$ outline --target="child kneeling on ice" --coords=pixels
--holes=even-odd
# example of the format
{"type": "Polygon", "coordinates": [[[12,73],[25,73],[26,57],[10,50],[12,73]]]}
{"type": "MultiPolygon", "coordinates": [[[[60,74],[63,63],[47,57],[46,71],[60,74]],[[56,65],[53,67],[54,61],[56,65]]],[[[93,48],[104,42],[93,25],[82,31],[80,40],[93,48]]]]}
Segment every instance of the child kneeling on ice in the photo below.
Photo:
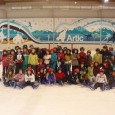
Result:
{"type": "Polygon", "coordinates": [[[76,70],[75,68],[73,74],[70,79],[70,84],[78,84],[79,78],[79,73],[80,73],[79,69],[76,68],[76,70]]]}
{"type": "Polygon", "coordinates": [[[49,84],[52,85],[50,84],[55,84],[56,80],[54,72],[55,71],[51,68],[49,68],[46,78],[49,84]]]}
{"type": "Polygon", "coordinates": [[[102,68],[100,68],[100,72],[101,73],[97,74],[96,79],[96,85],[95,83],[94,87],[96,90],[99,86],[102,91],[106,90],[105,89],[105,85],[107,84],[107,79],[105,74],[104,73],[104,69],[102,68]]]}
{"type": "Polygon", "coordinates": [[[30,67],[26,69],[25,80],[25,86],[32,86],[33,89],[34,87],[34,89],[38,87],[38,84],[35,84],[35,77],[33,69],[30,67]]]}
{"type": "Polygon", "coordinates": [[[65,78],[65,74],[63,73],[61,69],[60,68],[56,74],[56,79],[57,83],[59,83],[61,85],[65,84],[64,83],[65,78]]]}
{"type": "Polygon", "coordinates": [[[10,69],[12,70],[9,69],[5,76],[3,77],[3,81],[4,85],[8,87],[11,86],[12,88],[13,84],[14,78],[14,72],[13,74],[14,70],[10,69]]]}
{"type": "Polygon", "coordinates": [[[18,87],[22,89],[24,88],[25,81],[25,77],[23,73],[23,70],[21,69],[19,69],[19,73],[14,76],[14,88],[18,87]]]}

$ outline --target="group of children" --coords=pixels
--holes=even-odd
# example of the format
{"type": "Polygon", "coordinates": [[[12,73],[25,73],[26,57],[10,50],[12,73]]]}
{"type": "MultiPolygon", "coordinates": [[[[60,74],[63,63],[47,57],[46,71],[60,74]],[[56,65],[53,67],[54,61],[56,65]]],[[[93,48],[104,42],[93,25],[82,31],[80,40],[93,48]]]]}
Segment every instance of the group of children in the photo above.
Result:
{"type": "Polygon", "coordinates": [[[64,85],[65,83],[72,84],[80,84],[90,88],[94,90],[100,87],[102,91],[103,90],[108,89],[112,89],[115,85],[115,56],[110,52],[114,51],[112,47],[108,48],[107,46],[103,46],[103,49],[101,50],[97,48],[95,53],[92,57],[91,52],[91,50],[88,50],[85,54],[85,48],[83,47],[80,48],[80,52],[79,50],[75,48],[71,50],[66,47],[63,48],[59,45],[50,50],[51,49],[41,48],[43,49],[38,48],[34,48],[32,44],[28,49],[28,46],[24,44],[22,49],[18,46],[15,47],[15,49],[7,50],[3,50],[3,53],[0,59],[2,63],[3,67],[3,72],[2,77],[4,85],[8,87],[18,88],[22,89],[27,86],[32,86],[32,88],[36,88],[41,84],[46,84],[53,85],[57,83],[61,85],[64,85]]]}

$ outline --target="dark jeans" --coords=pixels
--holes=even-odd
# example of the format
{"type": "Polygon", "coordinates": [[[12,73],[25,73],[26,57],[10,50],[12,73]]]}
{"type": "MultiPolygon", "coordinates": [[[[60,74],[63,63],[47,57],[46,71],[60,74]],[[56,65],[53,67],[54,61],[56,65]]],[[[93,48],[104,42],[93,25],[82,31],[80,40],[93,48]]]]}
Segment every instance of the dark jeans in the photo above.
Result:
{"type": "Polygon", "coordinates": [[[96,90],[98,88],[99,86],[101,90],[105,90],[105,84],[103,83],[96,83],[94,87],[95,87],[96,90]]]}
{"type": "Polygon", "coordinates": [[[18,73],[21,68],[22,70],[22,63],[16,63],[15,75],[16,74],[18,73]]]}
{"type": "Polygon", "coordinates": [[[9,66],[4,67],[6,66],[3,66],[3,76],[7,73],[8,67],[9,66]]]}
{"type": "Polygon", "coordinates": [[[25,86],[32,86],[33,88],[34,84],[35,83],[28,81],[26,83],[25,81],[25,86]]]}

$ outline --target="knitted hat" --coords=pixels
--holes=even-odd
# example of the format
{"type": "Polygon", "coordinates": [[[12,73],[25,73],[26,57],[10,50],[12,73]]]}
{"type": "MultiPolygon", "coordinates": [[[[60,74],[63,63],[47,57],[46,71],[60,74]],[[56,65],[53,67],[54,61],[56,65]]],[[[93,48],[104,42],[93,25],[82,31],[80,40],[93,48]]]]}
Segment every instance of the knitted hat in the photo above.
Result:
{"type": "Polygon", "coordinates": [[[74,72],[79,73],[80,72],[79,69],[74,69],[74,72]]]}
{"type": "Polygon", "coordinates": [[[86,52],[91,54],[91,50],[89,50],[86,52]]]}
{"type": "Polygon", "coordinates": [[[38,62],[43,62],[43,59],[39,59],[38,62]]]}
{"type": "Polygon", "coordinates": [[[49,67],[48,72],[53,72],[54,71],[51,67],[50,69],[49,67]]]}
{"type": "Polygon", "coordinates": [[[25,70],[27,71],[31,71],[31,73],[34,73],[34,70],[30,67],[29,67],[25,70]]]}

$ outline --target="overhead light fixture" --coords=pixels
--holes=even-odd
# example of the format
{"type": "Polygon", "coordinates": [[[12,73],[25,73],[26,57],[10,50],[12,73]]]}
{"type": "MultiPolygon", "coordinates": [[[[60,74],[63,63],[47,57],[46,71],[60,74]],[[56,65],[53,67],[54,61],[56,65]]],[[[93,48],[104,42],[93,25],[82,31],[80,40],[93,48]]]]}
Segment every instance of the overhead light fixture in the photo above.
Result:
{"type": "Polygon", "coordinates": [[[13,5],[12,10],[21,10],[32,9],[32,7],[30,6],[14,6],[13,5]]]}
{"type": "Polygon", "coordinates": [[[76,4],[77,4],[77,1],[73,2],[76,4]]]}
{"type": "Polygon", "coordinates": [[[109,2],[109,0],[104,0],[105,3],[109,2]]]}

